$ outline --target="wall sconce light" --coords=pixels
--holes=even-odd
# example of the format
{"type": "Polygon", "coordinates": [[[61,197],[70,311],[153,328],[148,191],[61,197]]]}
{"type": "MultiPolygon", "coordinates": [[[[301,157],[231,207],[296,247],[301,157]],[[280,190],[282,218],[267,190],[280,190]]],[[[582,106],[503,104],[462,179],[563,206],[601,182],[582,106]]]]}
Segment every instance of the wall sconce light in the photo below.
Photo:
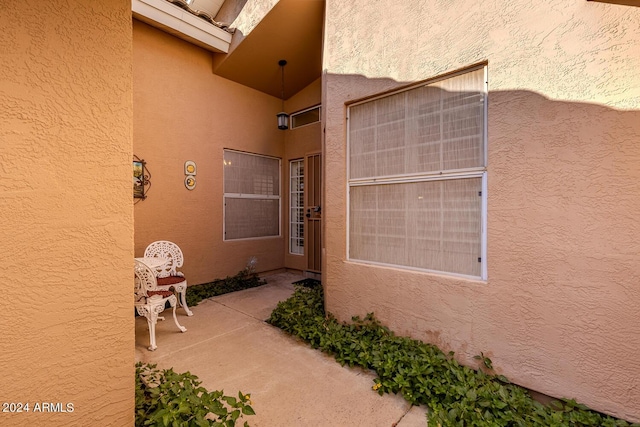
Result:
{"type": "Polygon", "coordinates": [[[288,129],[288,120],[289,116],[286,112],[281,112],[277,114],[278,123],[278,127],[280,130],[284,130],[288,129]]]}
{"type": "Polygon", "coordinates": [[[277,114],[278,125],[278,129],[283,130],[289,129],[288,122],[289,116],[284,110],[284,67],[287,63],[287,61],[283,59],[278,62],[278,63],[281,68],[282,84],[281,89],[282,97],[281,95],[282,103],[282,111],[277,114]]]}

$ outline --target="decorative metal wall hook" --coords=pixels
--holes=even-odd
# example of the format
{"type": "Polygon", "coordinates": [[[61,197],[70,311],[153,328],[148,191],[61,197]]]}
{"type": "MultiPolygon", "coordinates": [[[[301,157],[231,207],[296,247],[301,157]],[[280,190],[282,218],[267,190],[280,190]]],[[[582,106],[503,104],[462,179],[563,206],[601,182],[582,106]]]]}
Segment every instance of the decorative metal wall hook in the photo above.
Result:
{"type": "Polygon", "coordinates": [[[138,199],[135,203],[145,199],[149,190],[151,185],[150,179],[151,175],[146,165],[146,161],[144,159],[140,159],[134,155],[133,158],[133,195],[134,199],[138,199]]]}

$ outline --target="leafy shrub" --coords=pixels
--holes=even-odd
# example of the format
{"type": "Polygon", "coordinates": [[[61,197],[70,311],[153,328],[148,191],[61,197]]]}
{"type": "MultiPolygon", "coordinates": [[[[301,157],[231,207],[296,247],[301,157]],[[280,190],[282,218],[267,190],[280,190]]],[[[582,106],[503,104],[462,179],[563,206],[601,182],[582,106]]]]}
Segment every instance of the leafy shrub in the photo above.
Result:
{"type": "MultiPolygon", "coordinates": [[[[209,392],[203,387],[197,377],[188,373],[179,374],[170,369],[161,371],[156,369],[156,365],[144,364],[140,362],[136,363],[135,415],[135,426],[198,426],[231,427],[235,426],[237,421],[245,415],[256,415],[250,404],[250,395],[239,392],[237,398],[223,395],[223,391],[209,392]]],[[[247,427],[250,425],[245,421],[243,426],[247,427]]]]}
{"type": "Polygon", "coordinates": [[[401,393],[406,400],[415,405],[425,404],[429,408],[428,425],[434,427],[462,426],[467,427],[478,426],[605,427],[628,426],[627,422],[594,412],[572,400],[563,400],[546,407],[533,399],[527,390],[511,383],[503,376],[493,376],[491,360],[482,354],[476,357],[487,372],[460,365],[453,357],[453,352],[446,354],[435,346],[405,337],[399,337],[369,314],[363,319],[354,316],[351,323],[340,323],[330,314],[325,314],[322,286],[308,287],[296,286],[294,293],[288,300],[280,302],[269,318],[268,322],[302,339],[313,347],[332,354],[341,365],[357,366],[374,370],[378,376],[374,381],[373,389],[381,395],[385,393],[401,393]]]}
{"type": "Polygon", "coordinates": [[[252,268],[247,267],[232,277],[226,277],[226,278],[203,284],[191,286],[187,288],[186,298],[188,306],[195,306],[204,299],[219,295],[260,286],[267,283],[265,279],[260,279],[257,273],[252,268]]]}

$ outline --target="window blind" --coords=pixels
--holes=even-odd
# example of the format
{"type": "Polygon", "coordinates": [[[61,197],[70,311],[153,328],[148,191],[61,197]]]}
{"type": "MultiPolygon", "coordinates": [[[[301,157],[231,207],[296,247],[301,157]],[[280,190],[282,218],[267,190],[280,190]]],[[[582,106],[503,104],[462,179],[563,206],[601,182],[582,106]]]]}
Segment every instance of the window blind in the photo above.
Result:
{"type": "Polygon", "coordinates": [[[349,259],[358,260],[480,277],[482,273],[482,265],[483,183],[486,174],[485,155],[485,69],[481,67],[455,76],[349,107],[349,259]]]}

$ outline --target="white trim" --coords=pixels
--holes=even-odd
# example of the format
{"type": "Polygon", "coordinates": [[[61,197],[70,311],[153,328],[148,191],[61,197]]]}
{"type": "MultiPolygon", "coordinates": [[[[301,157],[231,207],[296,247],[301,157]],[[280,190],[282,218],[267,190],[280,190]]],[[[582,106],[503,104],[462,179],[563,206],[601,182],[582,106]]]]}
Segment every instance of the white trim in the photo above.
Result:
{"type": "Polygon", "coordinates": [[[290,114],[289,127],[290,130],[296,129],[314,124],[321,122],[322,118],[322,108],[320,104],[290,114]],[[317,109],[318,109],[318,121],[307,123],[303,125],[293,127],[293,118],[298,115],[311,111],[317,109]]]}
{"type": "MultiPolygon", "coordinates": [[[[305,161],[304,157],[299,159],[295,159],[289,160],[289,173],[288,177],[289,191],[289,209],[288,213],[289,217],[288,226],[288,247],[290,255],[299,256],[305,256],[304,245],[305,238],[303,230],[302,243],[302,253],[298,253],[292,252],[292,243],[293,239],[291,235],[291,229],[294,224],[291,217],[293,209],[300,209],[304,216],[304,201],[305,189],[303,185],[302,192],[303,202],[302,206],[293,206],[293,191],[291,187],[291,183],[293,178],[292,173],[292,167],[294,163],[301,163],[303,167],[303,174],[295,175],[298,179],[302,178],[304,184],[304,165],[305,161]]],[[[305,221],[303,218],[302,223],[303,229],[304,231],[305,221]]],[[[294,225],[300,224],[297,220],[294,225]]],[[[296,240],[300,240],[299,235],[296,240]]]]}
{"type": "Polygon", "coordinates": [[[488,108],[489,101],[488,74],[488,65],[484,65],[484,164],[486,169],[488,166],[488,108]]]}
{"type": "Polygon", "coordinates": [[[488,278],[487,255],[487,222],[488,206],[487,208],[488,200],[487,194],[488,189],[487,176],[487,171],[482,176],[482,184],[481,213],[482,217],[481,222],[481,256],[482,260],[481,267],[481,279],[487,282],[488,278]]]}
{"type": "Polygon", "coordinates": [[[488,237],[487,223],[488,211],[488,180],[487,176],[488,166],[488,147],[489,143],[488,134],[488,110],[489,98],[488,75],[488,65],[484,65],[484,150],[484,157],[485,173],[483,174],[482,187],[482,192],[483,196],[481,201],[482,205],[481,209],[482,221],[481,241],[482,273],[482,280],[488,281],[487,253],[488,237]]]}
{"type": "Polygon", "coordinates": [[[227,239],[223,237],[223,242],[228,242],[249,241],[259,240],[272,239],[278,239],[283,237],[280,235],[274,235],[272,236],[265,236],[251,237],[243,238],[231,239],[227,239]]]}
{"type": "Polygon", "coordinates": [[[230,33],[164,0],[132,0],[132,12],[135,17],[153,26],[208,50],[221,53],[228,53],[232,37],[230,33]]]}
{"type": "MultiPolygon", "coordinates": [[[[279,157],[268,155],[256,153],[229,148],[223,148],[223,155],[225,150],[226,151],[242,154],[250,155],[267,158],[280,161],[280,163],[282,159],[279,157]]],[[[224,162],[224,157],[223,160],[224,162]]]]}
{"type": "Polygon", "coordinates": [[[316,105],[291,113],[292,116],[295,115],[301,114],[315,109],[320,109],[321,111],[321,104],[316,104],[316,105]]]}
{"type": "Polygon", "coordinates": [[[417,272],[432,274],[437,274],[446,277],[460,278],[470,280],[477,282],[486,283],[486,280],[481,278],[480,276],[474,276],[437,270],[423,269],[416,267],[392,264],[388,264],[379,262],[363,260],[353,259],[347,259],[345,262],[357,264],[361,264],[374,266],[379,267],[392,268],[402,270],[407,270],[417,272]]]}
{"type": "Polygon", "coordinates": [[[375,178],[359,178],[350,180],[349,186],[371,185],[401,183],[429,181],[477,177],[485,172],[485,168],[470,168],[466,169],[452,170],[452,172],[446,172],[439,171],[431,173],[421,174],[401,174],[393,176],[382,176],[375,178]]]}
{"type": "Polygon", "coordinates": [[[350,128],[350,106],[347,106],[345,119],[346,121],[346,176],[345,184],[346,204],[346,258],[347,262],[350,258],[350,217],[351,219],[350,210],[350,200],[351,196],[350,191],[351,187],[350,172],[350,128]]]}
{"type": "Polygon", "coordinates": [[[257,199],[264,200],[266,199],[271,200],[275,200],[280,199],[280,195],[264,195],[256,194],[234,193],[224,193],[224,197],[226,198],[241,199],[257,199]]]}
{"type": "Polygon", "coordinates": [[[409,91],[421,87],[430,85],[436,82],[446,80],[453,77],[461,75],[484,68],[486,77],[487,73],[487,63],[482,63],[447,74],[442,75],[408,86],[404,86],[395,90],[362,99],[352,103],[348,103],[347,108],[370,102],[379,99],[385,98],[397,94],[409,91]]]}

